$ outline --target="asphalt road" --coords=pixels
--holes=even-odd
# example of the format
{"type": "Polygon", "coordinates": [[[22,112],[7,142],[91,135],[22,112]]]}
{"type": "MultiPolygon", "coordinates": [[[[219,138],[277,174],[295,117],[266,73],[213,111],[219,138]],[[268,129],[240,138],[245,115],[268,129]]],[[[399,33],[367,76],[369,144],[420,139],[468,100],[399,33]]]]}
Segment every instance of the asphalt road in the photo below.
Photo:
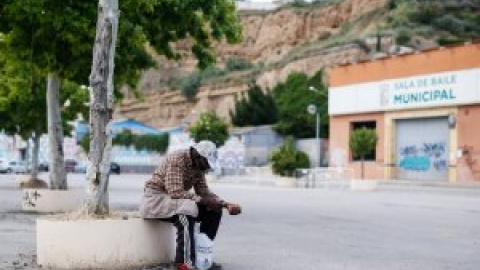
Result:
{"type": "MultiPolygon", "coordinates": [[[[480,269],[480,190],[468,191],[441,189],[430,189],[415,187],[373,192],[359,192],[332,190],[292,189],[247,185],[212,183],[212,189],[224,199],[240,203],[245,213],[236,217],[225,215],[215,246],[215,259],[231,270],[250,269],[265,270],[269,269],[282,270],[301,269],[306,270],[329,269],[428,270],[476,270],[480,269]]],[[[20,209],[21,192],[15,188],[13,176],[0,175],[0,269],[31,269],[30,259],[35,252],[35,215],[22,213],[20,209]]],[[[123,210],[133,210],[137,208],[142,192],[143,182],[149,177],[145,175],[121,175],[112,177],[110,190],[111,208],[123,210]]],[[[85,182],[82,175],[69,174],[70,186],[74,188],[84,188],[85,182]]]]}

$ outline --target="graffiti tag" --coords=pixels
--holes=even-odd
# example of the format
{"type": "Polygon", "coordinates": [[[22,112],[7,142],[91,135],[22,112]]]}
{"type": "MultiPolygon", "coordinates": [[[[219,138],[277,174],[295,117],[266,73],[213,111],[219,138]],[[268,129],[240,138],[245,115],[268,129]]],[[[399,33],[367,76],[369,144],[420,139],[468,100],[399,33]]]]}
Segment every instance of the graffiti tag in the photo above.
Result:
{"type": "Polygon", "coordinates": [[[401,168],[405,170],[418,171],[427,171],[432,168],[439,171],[441,170],[445,170],[449,167],[446,158],[446,143],[442,142],[424,142],[420,146],[414,145],[410,145],[399,148],[399,153],[401,157],[400,161],[398,165],[401,168]]]}
{"type": "Polygon", "coordinates": [[[32,207],[34,207],[36,206],[36,202],[41,195],[35,190],[36,191],[25,191],[23,198],[23,201],[24,205],[32,207]]]}
{"type": "Polygon", "coordinates": [[[430,168],[430,158],[427,156],[411,156],[403,158],[400,162],[398,166],[406,170],[421,171],[428,171],[430,168]]]}
{"type": "Polygon", "coordinates": [[[439,158],[441,156],[445,154],[445,144],[443,143],[424,143],[422,150],[425,154],[431,157],[439,158]]]}

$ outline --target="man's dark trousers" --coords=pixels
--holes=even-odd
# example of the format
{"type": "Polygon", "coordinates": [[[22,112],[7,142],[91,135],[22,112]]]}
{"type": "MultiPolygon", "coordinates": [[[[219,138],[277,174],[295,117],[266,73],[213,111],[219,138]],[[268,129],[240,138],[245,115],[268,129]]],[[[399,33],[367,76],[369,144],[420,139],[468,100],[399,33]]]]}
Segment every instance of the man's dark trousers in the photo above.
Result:
{"type": "Polygon", "coordinates": [[[195,222],[200,222],[200,232],[206,234],[212,241],[215,239],[220,223],[222,215],[222,208],[218,209],[212,210],[201,204],[197,204],[199,212],[197,219],[191,216],[180,214],[167,219],[161,219],[170,222],[177,228],[176,250],[175,263],[187,263],[194,266],[195,260],[195,241],[194,234],[195,222]]]}

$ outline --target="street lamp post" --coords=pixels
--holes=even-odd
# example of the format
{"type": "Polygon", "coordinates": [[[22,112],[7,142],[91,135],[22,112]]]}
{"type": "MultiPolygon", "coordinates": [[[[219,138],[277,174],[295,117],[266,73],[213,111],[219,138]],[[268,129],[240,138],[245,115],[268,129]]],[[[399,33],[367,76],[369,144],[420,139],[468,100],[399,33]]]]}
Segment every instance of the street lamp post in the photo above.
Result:
{"type": "Polygon", "coordinates": [[[316,116],[316,133],[315,131],[316,137],[315,135],[316,141],[316,148],[315,146],[316,154],[316,161],[314,165],[317,167],[320,167],[321,165],[321,161],[320,152],[321,154],[320,147],[321,147],[319,142],[320,130],[320,124],[319,111],[316,105],[312,104],[311,104],[307,107],[307,111],[311,114],[315,114],[316,116]]]}
{"type": "MultiPolygon", "coordinates": [[[[321,167],[321,153],[320,132],[320,120],[319,109],[314,104],[310,104],[307,109],[310,114],[316,114],[316,152],[317,162],[316,166],[321,167]]],[[[307,89],[310,91],[315,92],[324,96],[326,96],[325,93],[319,91],[319,90],[312,86],[311,86],[307,89]]]]}

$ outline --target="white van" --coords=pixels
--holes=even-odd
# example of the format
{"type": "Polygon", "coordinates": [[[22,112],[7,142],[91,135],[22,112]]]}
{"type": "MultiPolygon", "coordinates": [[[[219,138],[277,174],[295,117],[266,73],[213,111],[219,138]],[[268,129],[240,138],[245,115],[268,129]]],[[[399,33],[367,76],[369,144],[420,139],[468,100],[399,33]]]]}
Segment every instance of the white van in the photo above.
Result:
{"type": "Polygon", "coordinates": [[[12,173],[13,171],[9,165],[10,161],[8,159],[0,158],[0,173],[12,173]]]}
{"type": "Polygon", "coordinates": [[[20,173],[25,174],[23,173],[28,173],[27,161],[12,161],[10,162],[10,166],[11,168],[13,173],[19,174],[20,173]]]}

